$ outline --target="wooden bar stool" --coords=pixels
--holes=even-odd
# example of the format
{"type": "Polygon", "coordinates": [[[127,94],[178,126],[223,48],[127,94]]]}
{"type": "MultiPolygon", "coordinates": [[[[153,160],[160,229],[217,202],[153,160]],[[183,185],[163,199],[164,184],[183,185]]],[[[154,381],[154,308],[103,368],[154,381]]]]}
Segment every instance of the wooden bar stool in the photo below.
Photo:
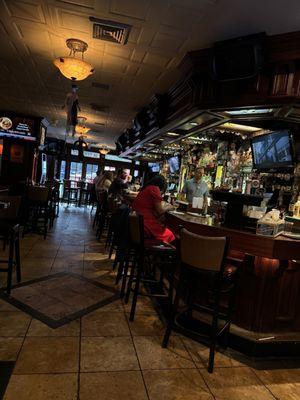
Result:
{"type": "MultiPolygon", "coordinates": [[[[197,235],[190,232],[183,228],[180,233],[180,255],[181,261],[179,279],[172,311],[169,319],[162,344],[162,347],[167,347],[170,335],[172,330],[175,326],[180,328],[180,334],[188,331],[178,321],[179,317],[185,314],[191,317],[192,311],[197,310],[212,316],[212,320],[210,328],[210,335],[201,334],[193,330],[192,334],[197,337],[208,340],[210,350],[209,355],[208,372],[213,373],[215,350],[217,341],[221,334],[225,335],[226,344],[228,339],[233,309],[235,297],[236,277],[234,274],[226,275],[225,270],[229,241],[228,237],[206,237],[197,235]],[[195,290],[197,286],[197,281],[200,282],[204,277],[208,278],[209,285],[207,288],[211,300],[209,305],[199,305],[195,300],[195,290]],[[221,296],[227,296],[227,306],[225,312],[221,311],[221,296]],[[184,300],[187,306],[178,314],[179,300],[184,300]],[[220,320],[225,321],[220,329],[218,325],[220,320]]],[[[188,332],[190,333],[192,328],[189,327],[188,332]]]]}
{"type": "Polygon", "coordinates": [[[8,207],[0,210],[0,240],[3,240],[5,246],[8,245],[8,259],[0,259],[0,264],[7,264],[7,267],[0,267],[0,272],[7,272],[7,278],[6,293],[10,295],[12,283],[13,268],[16,267],[17,282],[21,282],[21,273],[20,250],[19,234],[20,228],[18,222],[19,218],[19,214],[21,203],[21,196],[4,196],[0,196],[0,201],[8,204],[8,207]]]}
{"type": "Polygon", "coordinates": [[[16,267],[17,283],[21,282],[21,268],[20,261],[19,230],[19,224],[13,225],[7,223],[0,222],[0,238],[8,243],[8,259],[1,259],[0,264],[7,264],[7,268],[0,268],[0,272],[7,272],[7,281],[6,292],[9,296],[11,292],[13,269],[15,265],[16,267]]]}
{"type": "Polygon", "coordinates": [[[172,305],[174,275],[176,268],[176,256],[177,252],[175,247],[169,244],[153,239],[144,239],[144,227],[143,216],[133,213],[129,215],[129,223],[130,245],[128,251],[128,257],[125,261],[124,266],[122,288],[121,293],[125,288],[129,267],[130,272],[126,291],[125,302],[128,302],[130,293],[133,290],[133,296],[130,317],[130,321],[134,320],[137,301],[139,295],[151,297],[164,298],[168,300],[169,305],[172,305]],[[152,291],[144,294],[140,289],[141,283],[158,288],[159,292],[152,291]],[[167,292],[163,291],[163,277],[167,275],[169,286],[167,292]],[[159,268],[160,277],[156,280],[157,274],[159,268]],[[156,262],[154,264],[151,260],[155,258],[156,262]],[[132,284],[135,283],[134,289],[132,284]]]}

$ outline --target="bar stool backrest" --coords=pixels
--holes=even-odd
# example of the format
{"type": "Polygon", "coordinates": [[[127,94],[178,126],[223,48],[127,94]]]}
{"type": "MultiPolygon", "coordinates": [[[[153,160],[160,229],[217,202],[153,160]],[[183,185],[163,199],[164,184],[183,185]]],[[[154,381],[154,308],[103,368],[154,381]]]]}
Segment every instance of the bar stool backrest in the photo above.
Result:
{"type": "Polygon", "coordinates": [[[18,218],[21,204],[22,197],[20,196],[19,196],[0,195],[0,200],[1,202],[10,203],[10,205],[8,208],[0,210],[0,219],[10,220],[14,220],[18,218]]]}
{"type": "Polygon", "coordinates": [[[195,234],[185,229],[181,229],[180,240],[181,260],[184,264],[203,270],[218,272],[224,267],[228,244],[228,239],[225,237],[208,237],[195,234]]]}
{"type": "Polygon", "coordinates": [[[131,243],[136,246],[143,246],[144,244],[144,230],[143,217],[135,212],[132,212],[129,216],[129,230],[131,243]]]}
{"type": "Polygon", "coordinates": [[[29,186],[28,189],[27,194],[28,200],[36,202],[44,203],[48,201],[50,189],[49,187],[29,186]]]}

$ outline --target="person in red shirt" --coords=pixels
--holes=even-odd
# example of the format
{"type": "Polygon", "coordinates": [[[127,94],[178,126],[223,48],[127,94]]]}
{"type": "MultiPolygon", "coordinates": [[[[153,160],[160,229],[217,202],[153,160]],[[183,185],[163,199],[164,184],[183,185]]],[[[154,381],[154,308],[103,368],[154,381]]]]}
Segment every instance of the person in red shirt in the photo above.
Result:
{"type": "Polygon", "coordinates": [[[139,193],[133,203],[133,209],[144,217],[144,222],[145,238],[152,238],[166,243],[170,243],[174,241],[175,237],[171,230],[170,230],[163,225],[160,219],[165,213],[165,212],[174,208],[170,205],[163,207],[162,202],[162,194],[164,191],[166,186],[166,182],[163,176],[157,175],[148,181],[139,193]]]}

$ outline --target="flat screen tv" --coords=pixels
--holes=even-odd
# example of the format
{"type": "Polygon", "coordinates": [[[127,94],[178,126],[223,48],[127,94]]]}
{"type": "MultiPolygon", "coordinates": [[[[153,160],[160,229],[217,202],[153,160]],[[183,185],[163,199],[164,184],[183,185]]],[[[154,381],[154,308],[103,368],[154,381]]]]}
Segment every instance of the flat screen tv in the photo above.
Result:
{"type": "Polygon", "coordinates": [[[179,171],[180,167],[179,158],[178,156],[173,156],[175,157],[171,157],[168,161],[169,167],[170,167],[170,171],[171,173],[175,173],[179,171]]]}
{"type": "Polygon", "coordinates": [[[258,136],[252,139],[251,144],[252,148],[253,164],[253,168],[259,170],[276,170],[290,168],[294,167],[293,157],[293,153],[292,138],[290,132],[285,130],[280,131],[276,131],[265,135],[258,136]]]}
{"type": "Polygon", "coordinates": [[[0,116],[0,137],[22,138],[22,139],[35,141],[37,136],[37,120],[33,118],[14,115],[5,113],[0,116]]]}
{"type": "Polygon", "coordinates": [[[159,172],[160,170],[160,164],[158,163],[148,163],[148,165],[152,172],[159,172]]]}

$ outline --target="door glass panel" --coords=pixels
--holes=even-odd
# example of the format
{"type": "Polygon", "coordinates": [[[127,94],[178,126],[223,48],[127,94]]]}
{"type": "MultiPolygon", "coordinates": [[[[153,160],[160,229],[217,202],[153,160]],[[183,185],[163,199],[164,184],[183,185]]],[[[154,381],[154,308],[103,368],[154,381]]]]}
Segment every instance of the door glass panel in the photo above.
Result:
{"type": "Polygon", "coordinates": [[[78,162],[71,162],[70,169],[70,180],[77,181],[81,180],[82,174],[82,163],[78,162]]]}

